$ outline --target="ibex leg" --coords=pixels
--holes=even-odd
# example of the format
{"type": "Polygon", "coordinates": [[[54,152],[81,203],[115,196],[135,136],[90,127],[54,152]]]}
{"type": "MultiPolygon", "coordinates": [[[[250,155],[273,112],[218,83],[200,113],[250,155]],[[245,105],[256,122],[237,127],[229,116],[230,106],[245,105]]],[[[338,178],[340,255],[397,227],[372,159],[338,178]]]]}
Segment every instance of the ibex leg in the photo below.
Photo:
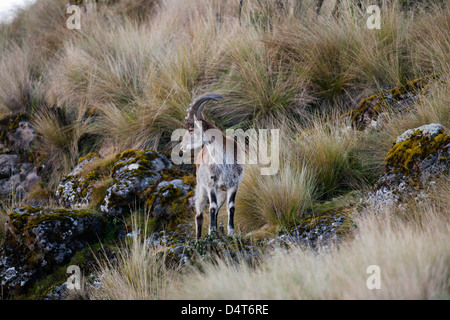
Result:
{"type": "Polygon", "coordinates": [[[228,223],[228,234],[235,234],[234,223],[235,203],[235,199],[237,191],[237,186],[236,188],[230,189],[227,192],[227,203],[228,223]]]}
{"type": "Polygon", "coordinates": [[[195,203],[196,211],[196,215],[195,219],[196,223],[196,236],[198,240],[201,236],[202,232],[203,216],[203,210],[205,206],[207,198],[205,190],[203,188],[199,188],[196,193],[196,199],[195,203]]]}
{"type": "Polygon", "coordinates": [[[211,190],[210,195],[210,205],[209,210],[210,216],[210,220],[209,235],[213,231],[217,230],[217,219],[218,213],[224,202],[227,195],[223,192],[215,190],[211,190]]]}

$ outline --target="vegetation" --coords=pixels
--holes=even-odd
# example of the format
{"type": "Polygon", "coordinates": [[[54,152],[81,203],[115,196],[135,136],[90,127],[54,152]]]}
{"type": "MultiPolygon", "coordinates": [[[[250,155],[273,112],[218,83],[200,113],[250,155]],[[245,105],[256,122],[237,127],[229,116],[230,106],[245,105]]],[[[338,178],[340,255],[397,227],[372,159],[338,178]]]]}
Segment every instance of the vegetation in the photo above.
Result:
{"type": "MultiPolygon", "coordinates": [[[[140,171],[151,171],[150,158],[142,150],[169,153],[174,144],[170,139],[173,130],[183,127],[188,105],[196,96],[213,92],[225,96],[225,101],[205,107],[205,117],[220,129],[280,128],[280,168],[275,176],[262,176],[258,166],[248,165],[236,199],[236,229],[242,239],[253,245],[322,215],[345,211],[352,215],[354,226],[342,229],[352,235],[336,250],[322,256],[297,248],[288,253],[265,255],[250,263],[242,257],[206,260],[191,268],[168,268],[164,250],[149,248],[142,237],[135,237],[117,251],[115,258],[99,262],[97,271],[103,274],[103,291],[87,289],[81,293],[84,299],[206,299],[243,299],[448,298],[448,264],[449,182],[444,176],[424,203],[408,203],[408,214],[392,209],[362,215],[359,200],[381,174],[386,163],[403,163],[408,171],[415,154],[388,154],[394,139],[406,130],[432,123],[440,123],[444,129],[434,149],[448,143],[450,124],[450,59],[450,5],[444,1],[383,1],[380,30],[366,28],[368,14],[352,1],[342,0],[336,17],[325,4],[320,14],[316,15],[314,0],[290,1],[264,0],[135,0],[101,1],[82,12],[80,30],[66,28],[65,0],[38,0],[27,8],[19,10],[11,24],[0,24],[0,149],[5,138],[23,118],[35,128],[37,137],[28,157],[38,169],[43,180],[31,194],[53,204],[52,196],[65,176],[82,160],[102,155],[85,166],[80,176],[93,192],[88,212],[97,213],[109,187],[120,177],[120,168],[132,164],[127,156],[133,156],[140,171]],[[366,269],[374,261],[384,266],[383,291],[365,289],[366,269]],[[351,125],[371,106],[382,124],[379,130],[358,130],[351,125]],[[421,96],[402,113],[385,100],[388,94],[396,101],[403,94],[419,91],[421,96]]],[[[0,236],[9,213],[25,203],[12,197],[0,200],[0,236]]],[[[191,191],[171,207],[171,212],[186,212],[191,191]]],[[[195,179],[191,172],[183,176],[167,173],[194,187],[195,179]]],[[[163,190],[169,200],[180,196],[170,184],[163,190]]],[[[156,220],[151,220],[142,229],[156,231],[156,220]]],[[[418,155],[422,150],[422,141],[412,141],[418,155]]],[[[156,192],[150,187],[140,193],[145,196],[156,192]]],[[[154,195],[145,202],[151,208],[155,199],[154,195]]],[[[224,207],[219,215],[219,223],[225,220],[224,207]]],[[[170,223],[175,225],[182,221],[175,218],[170,223]]]]}

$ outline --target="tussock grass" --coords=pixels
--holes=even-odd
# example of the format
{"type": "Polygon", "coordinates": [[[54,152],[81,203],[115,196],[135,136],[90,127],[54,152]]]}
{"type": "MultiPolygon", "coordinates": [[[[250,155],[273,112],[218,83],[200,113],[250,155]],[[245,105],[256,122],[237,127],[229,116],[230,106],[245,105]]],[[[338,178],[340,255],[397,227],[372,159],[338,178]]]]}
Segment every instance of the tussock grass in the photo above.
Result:
{"type": "Polygon", "coordinates": [[[85,117],[84,109],[80,109],[78,114],[69,114],[66,110],[53,107],[54,108],[42,108],[36,112],[32,121],[33,125],[37,132],[35,147],[46,160],[45,170],[51,177],[48,182],[50,187],[56,187],[64,175],[66,174],[75,166],[80,155],[80,147],[81,138],[86,134],[91,132],[91,117],[85,117]]]}
{"type": "Polygon", "coordinates": [[[298,168],[288,164],[282,167],[276,175],[266,176],[261,176],[259,168],[255,167],[251,167],[247,170],[240,188],[236,201],[237,211],[239,215],[239,225],[248,232],[261,228],[276,227],[280,226],[285,227],[292,225],[302,220],[307,214],[317,197],[317,187],[314,175],[310,169],[306,166],[298,168]]]}
{"type": "MultiPolygon", "coordinates": [[[[109,299],[116,300],[158,300],[167,298],[167,290],[178,281],[179,274],[176,270],[167,266],[164,262],[164,253],[160,250],[153,249],[144,241],[148,235],[144,232],[140,234],[134,232],[132,237],[128,239],[127,243],[120,248],[116,254],[116,259],[105,259],[99,262],[97,273],[101,279],[101,289],[87,288],[82,294],[90,299],[99,300],[109,299]]],[[[145,226],[149,223],[148,219],[144,219],[144,223],[136,214],[132,218],[133,229],[136,230],[141,223],[145,226]]]]}
{"type": "Polygon", "coordinates": [[[314,121],[311,126],[298,130],[298,134],[295,136],[290,149],[292,153],[291,157],[297,157],[306,163],[316,177],[320,195],[324,198],[329,198],[341,191],[360,188],[368,181],[373,174],[371,171],[369,159],[364,159],[360,153],[361,143],[360,134],[350,129],[343,123],[338,121],[325,123],[321,121],[314,121]]]}
{"type": "Polygon", "coordinates": [[[69,113],[78,114],[86,107],[87,114],[96,114],[95,132],[106,150],[111,141],[123,148],[135,147],[170,148],[169,137],[174,129],[182,127],[187,106],[198,95],[213,91],[224,95],[228,100],[208,107],[204,112],[219,128],[269,126],[283,118],[303,124],[315,111],[332,113],[337,109],[352,109],[361,99],[374,92],[397,85],[426,73],[444,73],[448,71],[449,43],[445,31],[449,29],[449,6],[436,5],[410,12],[393,3],[383,5],[381,30],[369,30],[366,26],[366,14],[349,2],[342,3],[338,19],[324,14],[316,18],[313,1],[304,1],[300,11],[294,2],[248,0],[240,7],[238,2],[194,0],[145,1],[102,4],[84,14],[82,30],[68,30],[65,26],[64,1],[39,0],[28,9],[21,11],[11,25],[1,25],[0,114],[23,110],[33,116],[35,111],[55,105],[69,113]]]}
{"type": "MultiPolygon", "coordinates": [[[[448,192],[444,195],[438,189],[439,201],[428,202],[424,205],[418,205],[405,212],[400,213],[392,209],[381,212],[367,212],[357,219],[358,231],[354,239],[344,243],[337,250],[321,255],[296,249],[288,254],[283,252],[264,258],[259,268],[250,267],[243,262],[238,264],[225,260],[212,264],[206,263],[201,270],[183,278],[182,283],[169,296],[180,299],[353,299],[447,299],[449,294],[448,283],[449,272],[448,263],[450,258],[448,248],[449,232],[448,192]],[[379,265],[381,274],[381,289],[369,290],[366,284],[368,277],[367,268],[372,265],[379,265]]],[[[448,189],[448,184],[442,188],[448,189]]]]}
{"type": "MultiPolygon", "coordinates": [[[[19,112],[27,114],[37,131],[36,149],[45,174],[51,178],[47,187],[52,188],[73,168],[78,158],[93,149],[102,151],[107,166],[114,154],[133,147],[169,150],[171,131],[183,127],[187,105],[198,95],[212,92],[224,95],[228,100],[205,107],[205,116],[220,128],[280,128],[282,132],[280,171],[275,176],[261,176],[258,168],[248,167],[236,203],[242,230],[249,233],[258,229],[271,230],[295,223],[308,215],[314,203],[366,185],[382,171],[386,152],[393,139],[408,129],[436,121],[449,128],[448,99],[450,8],[447,4],[430,4],[407,11],[394,0],[383,3],[381,30],[369,30],[366,26],[367,14],[350,1],[342,1],[338,17],[332,17],[330,7],[317,17],[312,0],[297,1],[247,0],[241,8],[238,1],[210,0],[124,1],[99,4],[95,10],[84,13],[81,30],[66,29],[65,0],[39,0],[29,8],[22,10],[10,25],[0,25],[0,117],[19,112]],[[409,115],[389,115],[382,132],[358,133],[347,129],[347,125],[334,120],[336,114],[354,108],[363,97],[431,73],[441,73],[443,81],[418,102],[409,115]]],[[[448,278],[448,208],[448,199],[435,197],[429,207],[416,206],[406,218],[396,212],[370,213],[359,220],[359,236],[334,253],[320,257],[299,250],[290,255],[281,254],[267,258],[257,270],[225,261],[205,266],[203,273],[194,273],[182,281],[164,267],[153,252],[137,240],[118,255],[118,264],[103,264],[105,291],[93,294],[91,298],[148,299],[172,297],[193,298],[387,298],[438,298],[448,296],[448,288],[442,286],[448,278]],[[379,264],[384,275],[382,291],[368,291],[365,285],[367,265],[379,264]],[[171,292],[173,283],[183,285],[178,293],[171,292]]]]}
{"type": "Polygon", "coordinates": [[[10,114],[22,113],[29,114],[45,105],[45,101],[43,91],[43,84],[41,78],[44,60],[33,55],[34,47],[29,45],[20,46],[16,44],[13,44],[2,52],[2,58],[0,61],[0,73],[2,76],[0,79],[0,116],[4,116],[10,114]]]}
{"type": "Polygon", "coordinates": [[[213,87],[220,93],[227,97],[228,101],[211,108],[211,113],[217,117],[224,126],[253,127],[257,125],[264,127],[269,126],[273,120],[288,116],[293,118],[301,119],[306,116],[305,106],[313,100],[306,91],[307,81],[302,77],[292,72],[290,68],[277,57],[280,53],[275,49],[270,49],[260,41],[258,30],[250,30],[237,38],[230,40],[227,45],[226,57],[229,62],[228,70],[213,87]]]}

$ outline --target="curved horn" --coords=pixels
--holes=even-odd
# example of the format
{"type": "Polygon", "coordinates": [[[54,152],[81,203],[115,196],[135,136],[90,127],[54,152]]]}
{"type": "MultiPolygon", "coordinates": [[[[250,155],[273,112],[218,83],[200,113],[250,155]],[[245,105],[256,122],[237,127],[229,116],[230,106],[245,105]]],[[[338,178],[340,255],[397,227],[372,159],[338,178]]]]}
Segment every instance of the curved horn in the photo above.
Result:
{"type": "Polygon", "coordinates": [[[202,117],[201,113],[206,104],[211,100],[219,101],[217,100],[220,99],[224,99],[224,97],[220,95],[216,94],[206,94],[208,95],[201,96],[197,98],[191,103],[189,108],[187,110],[188,114],[186,118],[184,119],[189,120],[194,120],[193,116],[195,115],[198,119],[202,118],[202,117]]]}

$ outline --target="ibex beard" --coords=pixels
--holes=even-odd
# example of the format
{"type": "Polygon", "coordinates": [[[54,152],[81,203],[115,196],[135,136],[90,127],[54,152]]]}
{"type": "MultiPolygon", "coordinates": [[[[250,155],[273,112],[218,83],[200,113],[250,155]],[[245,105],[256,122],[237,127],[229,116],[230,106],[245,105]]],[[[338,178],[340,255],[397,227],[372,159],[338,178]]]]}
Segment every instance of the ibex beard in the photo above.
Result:
{"type": "MultiPolygon", "coordinates": [[[[200,238],[202,233],[203,217],[203,210],[209,200],[209,210],[210,220],[209,233],[217,229],[217,215],[224,202],[227,201],[228,227],[228,234],[235,234],[234,224],[235,202],[237,192],[244,175],[244,165],[245,157],[239,142],[239,137],[245,141],[245,133],[227,130],[225,134],[209,122],[204,119],[202,112],[205,105],[212,100],[224,99],[221,95],[210,94],[196,98],[187,110],[185,129],[175,130],[172,135],[172,141],[179,141],[180,136],[183,140],[172,149],[172,160],[173,164],[191,163],[191,150],[195,151],[196,176],[197,182],[195,195],[196,223],[196,237],[200,238]],[[238,142],[234,139],[236,135],[238,142]]],[[[278,171],[278,152],[273,151],[279,147],[279,143],[272,143],[271,156],[275,157],[274,165],[269,168],[269,172],[265,171],[264,175],[274,171],[278,171]]],[[[249,163],[256,163],[256,157],[254,151],[250,156],[249,163]]],[[[254,141],[256,130],[249,133],[249,140],[254,141]]],[[[267,147],[260,154],[264,153],[265,164],[267,164],[267,147]]],[[[279,140],[278,131],[275,138],[279,140]]]]}

